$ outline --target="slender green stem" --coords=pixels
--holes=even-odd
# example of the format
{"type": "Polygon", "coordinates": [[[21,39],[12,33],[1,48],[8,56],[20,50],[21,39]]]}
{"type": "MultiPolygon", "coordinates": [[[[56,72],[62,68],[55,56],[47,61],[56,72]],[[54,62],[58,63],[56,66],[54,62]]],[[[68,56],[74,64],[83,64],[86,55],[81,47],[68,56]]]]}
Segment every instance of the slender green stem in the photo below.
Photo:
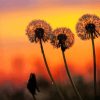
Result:
{"type": "Polygon", "coordinates": [[[94,100],[96,100],[96,57],[95,50],[95,46],[93,36],[93,34],[91,34],[92,47],[93,51],[93,58],[94,70],[94,100]]]}
{"type": "Polygon", "coordinates": [[[73,81],[68,67],[65,56],[64,51],[62,51],[62,53],[63,57],[66,70],[67,73],[72,86],[74,90],[74,91],[79,99],[80,100],[82,100],[82,98],[79,93],[73,81]]]}
{"type": "Polygon", "coordinates": [[[47,70],[48,73],[55,87],[59,94],[61,98],[61,100],[65,100],[63,95],[60,90],[56,84],[56,83],[53,78],[48,66],[48,63],[47,63],[44,51],[41,39],[40,40],[40,44],[41,50],[43,57],[47,70]]]}

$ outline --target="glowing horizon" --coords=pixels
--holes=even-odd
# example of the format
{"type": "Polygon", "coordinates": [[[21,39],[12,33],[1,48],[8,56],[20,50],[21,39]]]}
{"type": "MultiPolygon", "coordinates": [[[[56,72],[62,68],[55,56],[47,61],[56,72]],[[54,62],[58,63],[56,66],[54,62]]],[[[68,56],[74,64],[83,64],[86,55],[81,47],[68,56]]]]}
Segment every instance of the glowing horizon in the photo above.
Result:
{"type": "MultiPolygon", "coordinates": [[[[13,60],[17,57],[24,59],[24,63],[23,66],[28,66],[30,67],[25,67],[26,73],[28,73],[32,70],[32,66],[34,66],[34,71],[36,67],[35,62],[36,60],[41,59],[41,63],[43,63],[42,56],[40,51],[39,44],[30,43],[26,35],[25,34],[25,30],[28,24],[31,20],[38,19],[42,19],[49,23],[52,27],[54,29],[58,27],[66,27],[70,28],[75,35],[75,41],[74,45],[70,49],[66,51],[66,55],[68,64],[72,64],[74,66],[73,69],[75,69],[80,73],[81,69],[82,70],[86,71],[87,64],[91,61],[92,61],[92,54],[91,41],[83,41],[77,37],[77,35],[75,29],[76,24],[81,16],[86,13],[95,14],[100,17],[100,4],[99,0],[93,0],[91,3],[91,0],[81,0],[83,1],[77,0],[76,4],[75,1],[72,3],[70,2],[74,0],[72,0],[69,2],[65,0],[61,3],[61,0],[50,0],[52,1],[45,0],[41,2],[40,1],[42,0],[31,0],[27,5],[28,0],[24,0],[26,1],[24,4],[15,0],[13,0],[17,2],[13,2],[11,3],[5,2],[8,8],[8,10],[4,5],[0,11],[0,46],[0,51],[2,52],[0,65],[4,67],[0,67],[1,72],[5,74],[6,72],[9,77],[13,71],[14,64],[13,66],[11,65],[13,60]],[[13,4],[17,6],[14,7],[13,4]],[[20,6],[17,5],[21,4],[20,5],[20,6]],[[10,8],[8,7],[11,6],[10,8]],[[80,55],[81,52],[81,57],[80,55]],[[80,64],[79,62],[80,59],[80,64]]],[[[61,54],[60,49],[58,50],[54,49],[49,43],[44,44],[44,46],[46,52],[46,56],[52,70],[54,66],[54,70],[56,69],[58,65],[63,65],[62,55],[61,54]],[[50,54],[52,51],[52,57],[50,54]],[[60,60],[59,64],[58,60],[60,60]]],[[[97,53],[97,55],[100,49],[100,39],[98,38],[99,39],[95,39],[95,44],[97,53]]],[[[86,72],[81,72],[84,73],[86,72]]]]}

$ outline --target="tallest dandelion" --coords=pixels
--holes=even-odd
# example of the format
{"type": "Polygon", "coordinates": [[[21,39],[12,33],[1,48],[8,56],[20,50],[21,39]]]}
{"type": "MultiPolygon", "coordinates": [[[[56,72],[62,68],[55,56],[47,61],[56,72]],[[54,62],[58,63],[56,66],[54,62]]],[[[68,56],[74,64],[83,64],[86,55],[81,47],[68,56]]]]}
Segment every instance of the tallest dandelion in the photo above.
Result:
{"type": "Polygon", "coordinates": [[[82,16],[79,20],[79,21],[76,26],[76,31],[79,37],[83,40],[91,39],[92,43],[93,55],[93,59],[94,63],[93,61],[94,65],[94,92],[95,100],[96,100],[96,59],[95,48],[94,39],[99,37],[100,35],[100,18],[95,15],[86,14],[82,16]]]}

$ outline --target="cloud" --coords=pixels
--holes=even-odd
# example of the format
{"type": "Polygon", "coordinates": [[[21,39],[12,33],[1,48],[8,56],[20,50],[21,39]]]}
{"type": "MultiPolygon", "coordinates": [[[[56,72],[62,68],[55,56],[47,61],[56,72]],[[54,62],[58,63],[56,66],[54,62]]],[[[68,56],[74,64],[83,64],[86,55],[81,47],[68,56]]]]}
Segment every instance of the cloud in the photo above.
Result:
{"type": "Polygon", "coordinates": [[[66,5],[82,5],[86,4],[84,5],[88,4],[89,5],[97,3],[97,4],[100,3],[100,0],[0,0],[0,10],[4,10],[15,9],[21,9],[29,7],[38,7],[36,8],[40,7],[38,8],[42,7],[41,8],[46,6],[50,7],[58,5],[59,6],[64,5],[68,6],[66,5]]]}
{"type": "Polygon", "coordinates": [[[33,5],[36,5],[37,1],[38,0],[0,0],[0,8],[1,10],[14,9],[22,8],[29,7],[33,5]]]}
{"type": "Polygon", "coordinates": [[[37,3],[46,4],[50,4],[59,5],[63,4],[68,5],[78,5],[89,4],[100,3],[100,0],[36,0],[39,2],[37,3]]]}
{"type": "MultiPolygon", "coordinates": [[[[76,5],[81,4],[79,5],[86,4],[93,4],[97,2],[100,2],[99,0],[62,0],[64,3],[73,4],[74,6],[74,4],[76,5]]],[[[60,1],[60,0],[59,0],[59,1],[60,1]]]]}

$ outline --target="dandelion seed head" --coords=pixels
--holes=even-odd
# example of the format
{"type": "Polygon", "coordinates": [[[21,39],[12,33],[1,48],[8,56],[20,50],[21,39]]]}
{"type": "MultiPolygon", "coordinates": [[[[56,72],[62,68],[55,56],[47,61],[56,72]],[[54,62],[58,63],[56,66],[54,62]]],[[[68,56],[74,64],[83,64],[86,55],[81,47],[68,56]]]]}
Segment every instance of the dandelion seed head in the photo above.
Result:
{"type": "Polygon", "coordinates": [[[31,22],[30,22],[28,26],[27,25],[26,34],[31,42],[36,42],[37,43],[40,39],[44,41],[45,42],[49,39],[48,34],[51,33],[52,29],[50,25],[44,21],[42,20],[35,20],[31,22]]]}
{"type": "Polygon", "coordinates": [[[79,20],[79,21],[76,26],[76,31],[79,37],[83,40],[90,39],[92,35],[94,39],[95,39],[95,38],[100,36],[100,18],[98,16],[89,14],[86,14],[82,16],[79,20]]]}
{"type": "Polygon", "coordinates": [[[67,49],[73,45],[74,41],[74,35],[71,31],[71,30],[65,27],[60,27],[62,28],[58,28],[53,31],[53,36],[52,37],[54,38],[51,38],[51,43],[54,47],[58,48],[62,46],[65,48],[63,49],[67,49]]]}

